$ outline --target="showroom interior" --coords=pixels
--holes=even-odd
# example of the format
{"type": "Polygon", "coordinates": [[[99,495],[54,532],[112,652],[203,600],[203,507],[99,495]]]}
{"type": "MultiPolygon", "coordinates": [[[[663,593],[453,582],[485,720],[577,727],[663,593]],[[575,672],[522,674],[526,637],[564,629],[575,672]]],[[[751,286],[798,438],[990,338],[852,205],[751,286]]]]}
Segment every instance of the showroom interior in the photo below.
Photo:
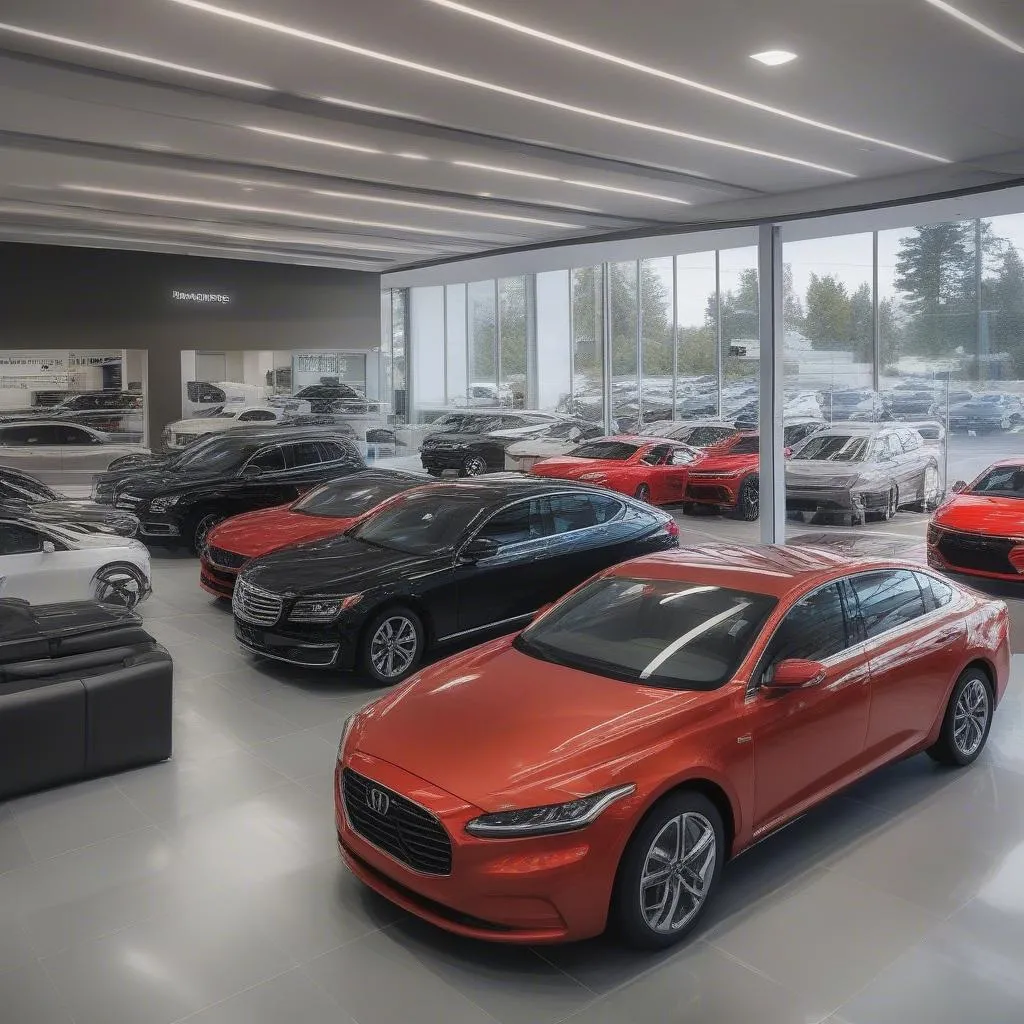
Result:
{"type": "Polygon", "coordinates": [[[1024,1010],[1024,236],[1024,12],[996,0],[592,4],[577,0],[391,0],[338,6],[317,0],[4,0],[0,23],[0,1021],[12,1024],[393,1024],[621,1024],[1011,1022],[1024,1010]]]}

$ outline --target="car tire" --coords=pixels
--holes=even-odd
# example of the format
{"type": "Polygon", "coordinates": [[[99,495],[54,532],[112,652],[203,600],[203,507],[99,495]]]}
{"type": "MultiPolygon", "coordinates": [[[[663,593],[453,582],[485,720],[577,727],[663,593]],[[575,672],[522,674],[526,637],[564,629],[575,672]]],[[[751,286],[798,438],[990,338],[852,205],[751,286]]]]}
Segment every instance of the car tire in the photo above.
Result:
{"type": "Polygon", "coordinates": [[[976,760],[985,746],[991,726],[994,708],[994,696],[991,683],[986,673],[980,667],[970,667],[963,672],[954,686],[947,706],[938,741],[926,750],[930,757],[939,763],[955,767],[964,767],[976,760]]]}
{"type": "Polygon", "coordinates": [[[899,499],[898,488],[893,484],[886,493],[885,506],[874,514],[878,522],[888,522],[894,518],[899,507],[899,499]]]}
{"type": "Polygon", "coordinates": [[[191,514],[185,522],[182,537],[192,553],[199,556],[206,544],[206,539],[210,531],[219,523],[228,517],[219,513],[208,511],[203,511],[191,514]]]}
{"type": "Polygon", "coordinates": [[[636,489],[634,494],[634,498],[639,501],[650,503],[651,499],[651,494],[649,485],[645,483],[641,483],[636,489]]]}
{"type": "Polygon", "coordinates": [[[682,505],[682,511],[684,515],[693,516],[700,515],[703,511],[704,507],[698,503],[690,501],[685,501],[682,505]]]}
{"type": "Polygon", "coordinates": [[[464,460],[461,471],[461,475],[467,477],[473,477],[487,473],[487,464],[483,457],[476,455],[470,455],[464,460]]]}
{"type": "Polygon", "coordinates": [[[148,588],[148,584],[142,572],[135,566],[129,563],[112,563],[101,568],[93,578],[93,596],[100,602],[130,609],[134,609],[142,600],[148,588]]]}
{"type": "Polygon", "coordinates": [[[424,653],[426,634],[421,620],[417,614],[405,606],[391,606],[376,614],[363,631],[360,646],[360,663],[363,672],[380,685],[393,685],[402,681],[416,669],[424,653]]]}
{"type": "Polygon", "coordinates": [[[681,789],[660,800],[644,818],[629,841],[619,865],[610,910],[610,922],[626,945],[643,949],[659,949],[675,944],[691,931],[699,919],[719,879],[725,857],[725,830],[720,813],[711,801],[701,793],[681,789]],[[667,876],[664,881],[654,881],[661,871],[667,876]],[[664,913],[674,902],[675,909],[669,916],[664,913]],[[687,836],[680,850],[679,835],[687,836]],[[699,888],[699,902],[692,893],[699,888]],[[696,849],[701,842],[707,845],[701,850],[696,849]]]}
{"type": "Polygon", "coordinates": [[[922,512],[933,512],[941,502],[941,485],[937,466],[931,463],[926,467],[922,482],[922,499],[910,506],[913,511],[922,512]]]}
{"type": "Polygon", "coordinates": [[[756,521],[759,517],[759,480],[757,476],[750,476],[743,481],[740,487],[734,517],[742,521],[751,522],[756,521]]]}

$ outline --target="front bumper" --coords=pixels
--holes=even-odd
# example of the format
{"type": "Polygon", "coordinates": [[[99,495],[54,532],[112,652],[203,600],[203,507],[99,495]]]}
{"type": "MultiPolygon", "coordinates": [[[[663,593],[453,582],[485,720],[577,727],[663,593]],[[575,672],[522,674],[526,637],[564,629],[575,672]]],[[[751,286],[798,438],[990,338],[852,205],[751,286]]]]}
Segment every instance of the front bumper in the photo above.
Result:
{"type": "Polygon", "coordinates": [[[436,817],[450,837],[452,849],[451,872],[445,875],[424,875],[372,844],[352,827],[343,802],[340,764],[335,776],[335,813],[339,850],[344,861],[359,879],[389,900],[443,929],[473,938],[519,944],[550,943],[588,938],[604,932],[617,865],[632,824],[630,800],[615,804],[587,829],[557,835],[507,840],[483,840],[467,834],[465,826],[480,810],[390,763],[357,752],[348,756],[346,766],[399,795],[415,794],[415,803],[436,817]]]}
{"type": "Polygon", "coordinates": [[[336,623],[329,626],[303,626],[296,624],[278,624],[268,627],[250,624],[239,620],[236,615],[234,623],[234,631],[237,642],[250,653],[309,668],[337,668],[350,671],[355,665],[357,649],[356,634],[350,635],[336,623]]]}
{"type": "Polygon", "coordinates": [[[927,553],[928,564],[934,568],[982,578],[1021,582],[1024,578],[1024,547],[1009,538],[968,533],[940,528],[933,525],[928,530],[927,553]]]}
{"type": "Polygon", "coordinates": [[[713,477],[696,479],[691,475],[684,493],[684,501],[720,507],[735,507],[738,503],[738,494],[741,477],[713,477]]]}
{"type": "Polygon", "coordinates": [[[205,554],[200,557],[200,585],[202,589],[216,597],[230,599],[233,593],[238,571],[220,566],[212,563],[205,554]]]}
{"type": "Polygon", "coordinates": [[[878,511],[886,509],[889,498],[889,489],[877,491],[845,487],[786,486],[786,510],[793,512],[832,512],[842,514],[858,514],[868,511],[878,511]]]}

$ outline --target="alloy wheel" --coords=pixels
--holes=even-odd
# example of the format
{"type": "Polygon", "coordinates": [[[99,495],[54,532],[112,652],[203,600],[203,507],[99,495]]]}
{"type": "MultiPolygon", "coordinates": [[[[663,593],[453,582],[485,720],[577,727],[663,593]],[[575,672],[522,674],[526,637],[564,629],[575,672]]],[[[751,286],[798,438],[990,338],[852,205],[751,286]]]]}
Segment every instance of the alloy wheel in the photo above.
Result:
{"type": "Polygon", "coordinates": [[[475,476],[480,475],[486,472],[486,463],[480,456],[470,456],[465,461],[463,467],[464,476],[475,476]]]}
{"type": "Polygon", "coordinates": [[[986,733],[990,711],[989,693],[985,685],[980,679],[975,678],[970,680],[960,693],[954,709],[953,728],[953,741],[960,754],[966,759],[974,755],[984,740],[986,733]]]}
{"type": "Polygon", "coordinates": [[[102,603],[110,604],[132,609],[141,601],[143,589],[143,584],[137,573],[126,567],[115,567],[103,570],[98,574],[95,593],[96,599],[102,603]]]}
{"type": "Polygon", "coordinates": [[[704,902],[714,877],[717,852],[715,828],[705,816],[696,812],[685,812],[669,820],[657,834],[646,855],[639,888],[640,911],[646,924],[656,934],[670,934],[680,930],[697,914],[704,902]]]}
{"type": "Polygon", "coordinates": [[[418,643],[416,628],[411,620],[402,615],[393,615],[383,620],[372,637],[370,644],[370,659],[374,669],[384,678],[396,678],[406,673],[413,663],[417,653],[418,643]]]}
{"type": "Polygon", "coordinates": [[[650,487],[646,484],[640,484],[637,488],[634,496],[638,501],[649,502],[650,500],[650,487]]]}

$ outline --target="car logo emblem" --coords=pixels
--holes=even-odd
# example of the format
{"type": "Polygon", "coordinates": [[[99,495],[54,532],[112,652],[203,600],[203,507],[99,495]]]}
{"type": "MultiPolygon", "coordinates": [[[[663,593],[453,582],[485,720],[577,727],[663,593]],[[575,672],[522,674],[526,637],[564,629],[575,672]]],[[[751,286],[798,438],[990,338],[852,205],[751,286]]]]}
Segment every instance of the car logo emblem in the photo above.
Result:
{"type": "Polygon", "coordinates": [[[390,798],[388,794],[380,789],[376,788],[371,788],[367,794],[367,804],[375,813],[383,817],[387,815],[390,805],[390,798]]]}

